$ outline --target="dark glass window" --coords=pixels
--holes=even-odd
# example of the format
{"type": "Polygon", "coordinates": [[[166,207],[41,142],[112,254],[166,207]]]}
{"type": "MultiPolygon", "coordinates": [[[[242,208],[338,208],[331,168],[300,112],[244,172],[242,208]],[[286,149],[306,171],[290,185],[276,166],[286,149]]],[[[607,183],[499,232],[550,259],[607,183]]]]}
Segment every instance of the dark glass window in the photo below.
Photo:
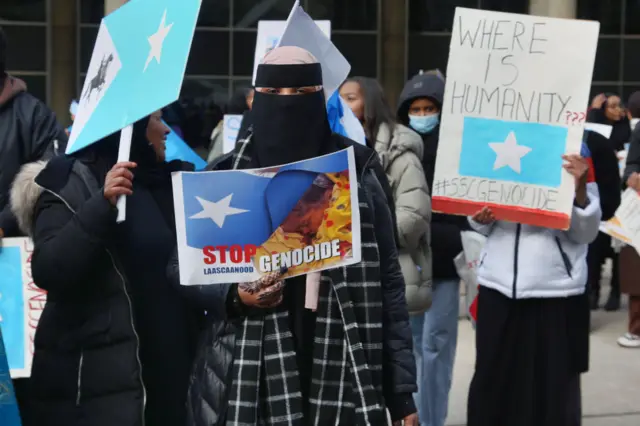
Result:
{"type": "Polygon", "coordinates": [[[291,10],[293,2],[290,0],[234,0],[233,6],[234,22],[234,26],[241,28],[256,28],[260,20],[286,20],[291,10]]]}
{"type": "Polygon", "coordinates": [[[640,86],[638,85],[625,85],[623,86],[622,95],[622,99],[624,103],[626,103],[631,95],[632,94],[637,91],[640,91],[640,86]]]}
{"type": "Polygon", "coordinates": [[[421,70],[439,69],[446,74],[450,42],[451,38],[449,34],[437,35],[417,35],[409,35],[408,62],[408,76],[410,77],[416,74],[421,70]]]}
{"type": "Polygon", "coordinates": [[[640,81],[640,40],[636,39],[626,39],[624,42],[624,59],[623,76],[625,81],[640,81]]]}
{"type": "Polygon", "coordinates": [[[252,86],[252,81],[249,77],[249,79],[238,78],[232,80],[232,93],[236,93],[235,92],[240,90],[241,89],[251,88],[252,86]]]}
{"type": "Polygon", "coordinates": [[[98,27],[85,27],[80,29],[80,44],[79,66],[80,72],[84,73],[87,71],[91,58],[98,32],[98,27]]]}
{"type": "Polygon", "coordinates": [[[498,11],[512,13],[528,14],[529,8],[529,0],[480,0],[480,8],[484,10],[498,11]]]}
{"type": "Polygon", "coordinates": [[[105,7],[105,0],[79,0],[80,14],[80,23],[100,23],[104,15],[105,7]]]}
{"type": "Polygon", "coordinates": [[[600,34],[620,34],[622,30],[622,0],[610,0],[606,1],[600,0],[577,0],[577,18],[582,19],[594,20],[599,21],[601,25],[600,30],[600,34]]]}
{"type": "Polygon", "coordinates": [[[409,0],[409,28],[411,32],[432,31],[451,31],[456,6],[471,8],[477,8],[479,4],[478,0],[409,0]]]}
{"type": "Polygon", "coordinates": [[[253,72],[254,58],[254,54],[256,46],[257,37],[257,33],[253,31],[234,32],[233,49],[233,72],[234,76],[252,76],[253,72]]]}
{"type": "Polygon", "coordinates": [[[206,75],[229,75],[229,32],[225,31],[196,30],[193,40],[186,72],[187,74],[206,75]]]}
{"type": "Polygon", "coordinates": [[[0,0],[0,20],[15,21],[29,21],[46,22],[46,0],[0,0]]]}
{"type": "Polygon", "coordinates": [[[47,71],[47,51],[46,26],[24,26],[4,25],[3,29],[6,35],[7,41],[7,69],[21,71],[47,71]]]}
{"type": "Polygon", "coordinates": [[[219,105],[226,103],[229,96],[229,85],[230,83],[228,79],[200,78],[195,78],[187,76],[184,81],[183,84],[180,97],[186,99],[198,99],[202,100],[207,99],[211,100],[219,105]]]}
{"type": "Polygon", "coordinates": [[[332,40],[335,45],[351,64],[351,76],[377,77],[377,35],[370,35],[366,34],[362,35],[350,34],[332,34],[332,40]]]}
{"type": "Polygon", "coordinates": [[[619,61],[621,53],[621,44],[619,38],[600,38],[598,42],[593,79],[595,81],[618,81],[620,77],[619,72],[620,70],[619,61]]]}
{"type": "Polygon", "coordinates": [[[378,25],[378,0],[307,0],[305,9],[315,20],[331,20],[332,24],[332,30],[376,30],[378,25]]]}
{"type": "Polygon", "coordinates": [[[26,83],[28,92],[37,98],[46,103],[47,101],[47,81],[46,76],[21,75],[17,74],[16,77],[23,80],[26,83]]]}
{"type": "Polygon", "coordinates": [[[198,19],[198,26],[225,27],[230,26],[230,16],[231,0],[202,0],[200,12],[198,19]]]}
{"type": "Polygon", "coordinates": [[[640,0],[626,0],[625,19],[625,34],[640,34],[640,0]]]}
{"type": "MultiPolygon", "coordinates": [[[[594,97],[602,93],[614,93],[619,94],[621,91],[621,87],[618,85],[593,85],[591,89],[589,101],[590,105],[594,97]]],[[[622,101],[626,100],[624,97],[622,101]]]]}

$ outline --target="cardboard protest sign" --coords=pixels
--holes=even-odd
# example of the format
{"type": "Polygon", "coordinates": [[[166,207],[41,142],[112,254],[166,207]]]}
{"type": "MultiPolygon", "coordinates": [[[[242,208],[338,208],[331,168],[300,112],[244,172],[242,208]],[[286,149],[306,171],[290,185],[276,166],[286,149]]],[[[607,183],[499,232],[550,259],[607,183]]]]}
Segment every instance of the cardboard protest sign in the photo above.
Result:
{"type": "Polygon", "coordinates": [[[33,249],[31,241],[26,238],[8,238],[2,240],[0,244],[0,277],[2,277],[2,286],[0,286],[0,325],[3,334],[11,375],[14,378],[30,377],[34,347],[33,342],[38,321],[46,303],[46,292],[36,287],[32,279],[31,264],[31,256],[33,249]]]}
{"type": "Polygon", "coordinates": [[[189,285],[250,282],[282,267],[289,267],[285,278],[357,263],[361,258],[361,244],[358,193],[350,188],[357,188],[353,147],[325,156],[272,168],[253,170],[239,170],[193,173],[174,173],[173,184],[181,284],[189,285]]]}
{"type": "MultiPolygon", "coordinates": [[[[254,58],[254,65],[252,85],[255,85],[255,81],[257,68],[261,61],[267,53],[277,47],[284,32],[288,21],[282,21],[278,20],[268,21],[264,21],[259,21],[257,34],[256,47],[254,58]]],[[[327,20],[315,21],[316,24],[325,35],[330,38],[331,30],[331,21],[327,20]]]]}
{"type": "Polygon", "coordinates": [[[618,240],[633,246],[640,254],[640,195],[633,189],[629,188],[623,193],[621,203],[613,218],[606,222],[601,222],[600,230],[618,240]]]}
{"type": "Polygon", "coordinates": [[[131,124],[176,100],[179,95],[199,11],[202,0],[132,0],[104,18],[101,23],[79,102],[79,106],[67,149],[67,155],[75,152],[131,124]]]}
{"type": "Polygon", "coordinates": [[[20,426],[21,422],[19,410],[16,399],[7,359],[6,348],[3,342],[2,328],[0,326],[0,425],[7,426],[20,426]]]}
{"type": "Polygon", "coordinates": [[[485,206],[491,207],[497,219],[561,229],[569,228],[574,194],[574,179],[562,167],[564,153],[580,153],[599,30],[598,22],[558,19],[461,8],[457,8],[453,27],[435,176],[433,186],[433,211],[470,216],[485,206]]]}
{"type": "Polygon", "coordinates": [[[232,152],[235,146],[238,135],[243,119],[243,115],[229,114],[224,115],[223,128],[223,153],[228,154],[226,153],[232,152]]]}

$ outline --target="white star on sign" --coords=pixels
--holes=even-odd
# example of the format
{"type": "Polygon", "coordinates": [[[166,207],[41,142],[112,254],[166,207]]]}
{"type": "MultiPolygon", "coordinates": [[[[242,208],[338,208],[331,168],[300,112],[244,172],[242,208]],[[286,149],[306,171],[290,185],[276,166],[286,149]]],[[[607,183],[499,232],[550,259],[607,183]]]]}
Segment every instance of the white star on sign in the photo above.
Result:
{"type": "Polygon", "coordinates": [[[231,207],[230,205],[233,194],[230,194],[217,202],[211,202],[199,197],[195,197],[199,202],[204,210],[190,217],[190,219],[210,219],[214,222],[221,228],[223,227],[226,217],[229,216],[249,212],[249,210],[239,209],[231,207]]]}
{"type": "Polygon", "coordinates": [[[172,27],[173,23],[165,27],[166,21],[167,10],[165,9],[160,25],[157,32],[147,38],[151,47],[150,52],[145,64],[144,71],[146,70],[153,59],[156,59],[157,63],[160,64],[163,44],[165,39],[172,27]]]}
{"type": "Polygon", "coordinates": [[[497,170],[503,167],[507,166],[520,175],[521,172],[521,159],[530,152],[533,150],[527,146],[519,145],[518,146],[514,131],[511,131],[503,143],[489,143],[490,148],[497,154],[493,169],[493,170],[497,170]]]}

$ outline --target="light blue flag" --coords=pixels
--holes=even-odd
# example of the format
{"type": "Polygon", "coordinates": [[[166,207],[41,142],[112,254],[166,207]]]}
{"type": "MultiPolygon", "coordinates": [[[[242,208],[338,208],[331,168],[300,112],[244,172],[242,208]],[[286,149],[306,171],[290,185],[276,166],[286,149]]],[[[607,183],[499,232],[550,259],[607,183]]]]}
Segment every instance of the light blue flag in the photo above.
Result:
{"type": "Polygon", "coordinates": [[[67,154],[78,151],[158,110],[177,99],[179,95],[202,0],[131,0],[102,20],[81,96],[78,111],[67,148],[67,154]]]}
{"type": "Polygon", "coordinates": [[[194,164],[196,172],[197,171],[204,169],[207,165],[206,161],[201,158],[196,152],[192,150],[190,146],[183,140],[165,123],[171,130],[167,137],[166,144],[165,159],[167,163],[174,160],[180,160],[194,164]]]}
{"type": "Polygon", "coordinates": [[[16,400],[5,349],[3,341],[2,328],[0,328],[0,425],[5,426],[21,426],[21,421],[18,406],[16,400]]]}
{"type": "Polygon", "coordinates": [[[565,152],[568,131],[566,127],[537,123],[503,121],[501,120],[469,117],[465,117],[463,131],[459,170],[460,175],[487,179],[503,180],[555,188],[560,187],[562,174],[562,156],[565,152]]]}
{"type": "Polygon", "coordinates": [[[366,140],[364,130],[361,124],[352,111],[345,103],[340,96],[338,91],[335,91],[327,103],[327,111],[329,123],[331,128],[334,133],[337,133],[349,138],[363,145],[366,145],[366,140]]]}

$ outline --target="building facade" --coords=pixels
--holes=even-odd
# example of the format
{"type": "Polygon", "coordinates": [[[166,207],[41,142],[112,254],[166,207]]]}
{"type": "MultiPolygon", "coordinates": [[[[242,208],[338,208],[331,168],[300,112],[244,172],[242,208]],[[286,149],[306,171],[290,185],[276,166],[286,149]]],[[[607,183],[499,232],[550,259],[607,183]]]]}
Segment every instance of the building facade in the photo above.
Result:
{"type": "MultiPolygon", "coordinates": [[[[352,64],[352,74],[379,78],[393,104],[406,79],[421,69],[441,68],[445,73],[455,6],[570,18],[594,19],[601,22],[601,34],[598,47],[593,82],[593,92],[618,92],[626,99],[631,92],[640,89],[640,58],[634,59],[640,45],[640,0],[435,0],[300,0],[302,4],[314,19],[328,19],[332,21],[332,40],[352,64]]],[[[127,0],[1,0],[0,5],[0,23],[9,38],[8,67],[10,72],[26,81],[32,93],[49,103],[63,121],[68,120],[68,105],[81,88],[101,19],[105,12],[116,8],[127,0]]],[[[294,0],[202,0],[202,8],[192,47],[182,94],[186,97],[209,98],[221,104],[237,89],[250,85],[258,21],[262,19],[286,19],[294,0]]]]}

